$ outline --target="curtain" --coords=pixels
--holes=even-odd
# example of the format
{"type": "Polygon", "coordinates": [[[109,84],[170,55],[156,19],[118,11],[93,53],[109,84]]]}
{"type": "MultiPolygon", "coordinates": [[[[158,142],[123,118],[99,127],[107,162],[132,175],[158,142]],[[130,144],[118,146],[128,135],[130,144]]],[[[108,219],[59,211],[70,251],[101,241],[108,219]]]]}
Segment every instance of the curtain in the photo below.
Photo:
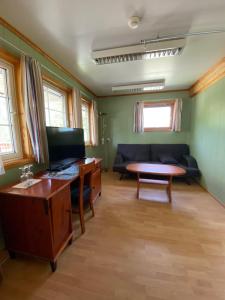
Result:
{"type": "Polygon", "coordinates": [[[181,130],[181,122],[182,106],[182,99],[176,99],[175,101],[174,112],[173,117],[172,130],[176,132],[180,132],[181,130]]]}
{"type": "Polygon", "coordinates": [[[32,148],[35,160],[39,163],[48,163],[47,139],[46,135],[45,114],[44,102],[43,85],[41,71],[41,67],[39,63],[34,59],[28,56],[22,56],[22,72],[23,92],[25,107],[26,120],[29,133],[31,141],[32,148]]]}
{"type": "Polygon", "coordinates": [[[96,101],[93,100],[91,106],[90,116],[91,120],[91,133],[92,145],[94,146],[98,146],[99,142],[98,125],[98,114],[97,105],[96,101]]]}
{"type": "Polygon", "coordinates": [[[5,172],[2,159],[0,155],[0,175],[6,174],[5,173],[5,172]]]}
{"type": "Polygon", "coordinates": [[[79,89],[75,88],[73,88],[72,96],[73,106],[73,127],[78,128],[82,128],[82,115],[81,98],[81,94],[79,89]]]}
{"type": "Polygon", "coordinates": [[[137,102],[135,103],[134,112],[134,132],[139,133],[143,133],[144,131],[144,102],[137,102]]]}

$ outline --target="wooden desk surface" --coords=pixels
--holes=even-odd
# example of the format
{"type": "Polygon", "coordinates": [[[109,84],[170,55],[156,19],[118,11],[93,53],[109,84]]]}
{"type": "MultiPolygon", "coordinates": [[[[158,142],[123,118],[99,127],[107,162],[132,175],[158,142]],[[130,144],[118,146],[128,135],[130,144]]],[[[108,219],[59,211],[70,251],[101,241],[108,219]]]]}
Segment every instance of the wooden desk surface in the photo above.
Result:
{"type": "Polygon", "coordinates": [[[171,165],[161,164],[157,164],[139,163],[135,163],[131,164],[128,164],[127,166],[127,170],[131,172],[140,173],[153,174],[157,175],[180,176],[185,174],[186,172],[183,168],[171,165]]]}
{"type": "MultiPolygon", "coordinates": [[[[46,172],[41,172],[34,177],[37,178],[41,178],[42,181],[26,189],[13,188],[13,186],[17,184],[15,183],[11,184],[7,187],[3,187],[0,191],[0,195],[8,194],[26,197],[43,198],[48,199],[55,195],[54,194],[58,192],[65,187],[78,178],[80,176],[77,174],[69,179],[44,179],[40,177],[44,175],[45,173],[46,172]]],[[[90,163],[94,159],[96,164],[102,161],[102,159],[96,158],[87,158],[86,160],[80,161],[76,163],[77,165],[90,163]]]]}

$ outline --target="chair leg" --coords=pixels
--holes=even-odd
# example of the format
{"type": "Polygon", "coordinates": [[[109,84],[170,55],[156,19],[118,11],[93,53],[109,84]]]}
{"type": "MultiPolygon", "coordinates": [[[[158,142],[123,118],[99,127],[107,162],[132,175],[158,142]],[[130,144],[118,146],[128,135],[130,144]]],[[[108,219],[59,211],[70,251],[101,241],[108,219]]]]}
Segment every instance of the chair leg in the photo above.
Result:
{"type": "Polygon", "coordinates": [[[92,215],[94,218],[95,214],[93,202],[90,198],[89,202],[91,211],[92,211],[92,215]]]}
{"type": "Polygon", "coordinates": [[[83,213],[82,215],[80,211],[79,215],[80,219],[81,230],[82,234],[85,233],[85,225],[83,213]]]}
{"type": "Polygon", "coordinates": [[[79,213],[80,221],[82,235],[85,231],[85,226],[84,215],[83,202],[82,205],[79,206],[79,213]]]}

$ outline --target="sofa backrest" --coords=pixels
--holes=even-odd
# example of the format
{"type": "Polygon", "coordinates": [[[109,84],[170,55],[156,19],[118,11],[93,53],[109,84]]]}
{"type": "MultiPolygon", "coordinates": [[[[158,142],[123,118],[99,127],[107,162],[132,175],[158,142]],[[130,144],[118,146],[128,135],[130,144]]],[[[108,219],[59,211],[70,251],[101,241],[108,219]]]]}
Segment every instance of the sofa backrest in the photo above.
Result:
{"type": "Polygon", "coordinates": [[[159,161],[159,156],[162,155],[170,155],[175,159],[178,161],[181,161],[183,155],[189,155],[190,151],[189,150],[189,146],[186,144],[151,144],[151,160],[155,162],[159,161]]]}
{"type": "Polygon", "coordinates": [[[148,144],[118,144],[118,147],[117,152],[121,154],[125,162],[126,161],[149,161],[150,159],[150,145],[148,144]]]}

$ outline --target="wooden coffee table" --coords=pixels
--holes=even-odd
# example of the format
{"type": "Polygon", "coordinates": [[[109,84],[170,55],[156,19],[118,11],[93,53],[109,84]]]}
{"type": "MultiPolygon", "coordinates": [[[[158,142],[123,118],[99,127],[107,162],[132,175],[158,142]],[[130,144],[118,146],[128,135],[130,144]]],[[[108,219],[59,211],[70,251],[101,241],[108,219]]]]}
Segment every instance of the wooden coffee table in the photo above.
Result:
{"type": "Polygon", "coordinates": [[[137,163],[131,163],[133,164],[128,164],[126,168],[129,172],[137,173],[137,199],[139,199],[139,196],[140,184],[149,184],[164,185],[166,188],[167,193],[169,200],[170,204],[172,201],[172,194],[171,196],[172,182],[173,176],[181,176],[185,174],[186,172],[183,168],[171,165],[159,164],[137,163]],[[161,180],[154,179],[140,178],[140,174],[148,174],[159,175],[165,177],[165,179],[161,180]]]}

